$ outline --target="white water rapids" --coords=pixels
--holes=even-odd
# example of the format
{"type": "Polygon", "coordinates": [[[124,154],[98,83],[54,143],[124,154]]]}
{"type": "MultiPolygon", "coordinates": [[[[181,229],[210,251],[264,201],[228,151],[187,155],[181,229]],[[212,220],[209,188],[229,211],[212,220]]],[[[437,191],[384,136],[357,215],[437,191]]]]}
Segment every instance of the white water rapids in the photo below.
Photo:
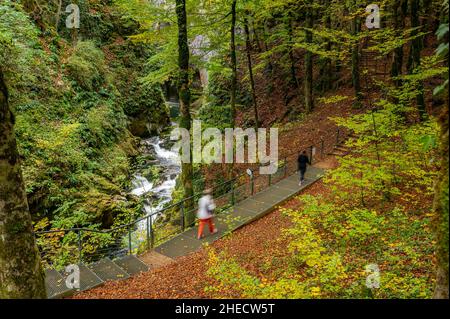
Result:
{"type": "MultiPolygon", "coordinates": [[[[176,185],[176,180],[181,172],[181,161],[178,152],[170,150],[163,145],[169,141],[156,136],[142,141],[141,145],[144,154],[149,154],[155,159],[150,165],[155,165],[161,167],[160,181],[155,183],[151,182],[137,171],[132,182],[133,187],[131,194],[138,196],[144,199],[144,212],[146,216],[152,214],[152,221],[155,221],[158,216],[157,212],[164,208],[166,204],[170,203],[172,199],[172,194],[176,185]]],[[[132,235],[132,247],[135,248],[141,243],[146,240],[146,234],[147,220],[145,219],[137,224],[137,228],[132,235]]]]}

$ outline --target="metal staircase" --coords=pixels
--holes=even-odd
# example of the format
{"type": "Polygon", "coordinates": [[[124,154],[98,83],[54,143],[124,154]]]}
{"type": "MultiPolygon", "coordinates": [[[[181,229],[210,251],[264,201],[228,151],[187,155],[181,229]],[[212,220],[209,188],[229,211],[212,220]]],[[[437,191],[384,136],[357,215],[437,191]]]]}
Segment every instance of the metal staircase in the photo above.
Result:
{"type": "Polygon", "coordinates": [[[151,268],[148,266],[134,255],[129,255],[113,260],[108,258],[104,258],[94,263],[87,265],[81,263],[78,265],[80,272],[80,277],[79,289],[67,288],[66,280],[70,274],[51,268],[45,271],[45,279],[47,294],[48,299],[56,299],[70,296],[79,291],[85,291],[102,285],[107,281],[127,279],[136,274],[147,271],[151,268]]]}

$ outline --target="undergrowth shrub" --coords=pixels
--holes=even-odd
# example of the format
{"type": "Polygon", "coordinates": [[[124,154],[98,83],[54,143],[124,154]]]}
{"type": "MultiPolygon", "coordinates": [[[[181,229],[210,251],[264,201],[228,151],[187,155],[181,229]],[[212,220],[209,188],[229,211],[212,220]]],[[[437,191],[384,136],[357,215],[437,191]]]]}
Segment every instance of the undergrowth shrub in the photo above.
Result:
{"type": "Polygon", "coordinates": [[[71,78],[73,78],[80,87],[87,90],[92,90],[100,86],[105,83],[106,69],[104,53],[91,41],[80,41],[76,46],[70,57],[69,57],[65,66],[66,67],[71,78]]]}

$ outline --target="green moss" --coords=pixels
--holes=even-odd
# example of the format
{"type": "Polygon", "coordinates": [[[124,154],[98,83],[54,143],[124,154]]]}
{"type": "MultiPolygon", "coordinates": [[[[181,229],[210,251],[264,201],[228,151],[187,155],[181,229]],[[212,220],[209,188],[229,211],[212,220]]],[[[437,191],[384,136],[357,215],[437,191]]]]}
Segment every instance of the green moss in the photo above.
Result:
{"type": "Polygon", "coordinates": [[[219,106],[209,104],[205,104],[200,110],[198,117],[204,123],[204,127],[213,127],[218,128],[222,130],[233,126],[231,112],[231,105],[219,106]]]}
{"type": "Polygon", "coordinates": [[[71,78],[75,80],[78,85],[84,89],[89,90],[93,90],[95,86],[105,84],[106,71],[104,54],[100,49],[96,47],[94,43],[90,41],[80,41],[77,45],[68,60],[65,66],[71,78]]]}

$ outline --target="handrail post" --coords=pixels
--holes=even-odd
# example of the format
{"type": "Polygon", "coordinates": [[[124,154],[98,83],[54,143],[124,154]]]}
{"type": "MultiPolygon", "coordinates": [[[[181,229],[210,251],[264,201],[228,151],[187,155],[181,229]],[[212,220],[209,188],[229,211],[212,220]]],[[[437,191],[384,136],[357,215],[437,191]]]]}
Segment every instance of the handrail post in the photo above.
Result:
{"type": "Polygon", "coordinates": [[[325,157],[324,156],[324,141],[322,137],[321,139],[321,158],[325,157]]]}
{"type": "Polygon", "coordinates": [[[252,174],[250,175],[251,185],[251,196],[255,195],[254,194],[254,175],[252,174]]]}
{"type": "Polygon", "coordinates": [[[271,186],[272,182],[272,174],[268,174],[268,183],[269,185],[267,186],[271,186]]]}
{"type": "Polygon", "coordinates": [[[154,248],[155,241],[155,237],[153,225],[153,221],[152,216],[149,217],[150,227],[150,234],[151,244],[151,248],[154,248]]]}
{"type": "Polygon", "coordinates": [[[131,228],[130,226],[128,233],[128,241],[129,255],[132,255],[132,251],[131,236],[131,228]]]}
{"type": "Polygon", "coordinates": [[[287,165],[288,167],[287,157],[285,157],[284,160],[284,178],[286,178],[287,174],[287,165]]]}
{"type": "Polygon", "coordinates": [[[180,219],[181,231],[184,232],[185,228],[185,212],[184,201],[182,201],[180,205],[180,219]]]}
{"type": "Polygon", "coordinates": [[[146,222],[146,228],[147,244],[147,249],[148,251],[151,247],[150,236],[150,220],[151,216],[148,216],[146,222]]]}
{"type": "Polygon", "coordinates": [[[79,264],[83,263],[82,262],[82,230],[78,230],[78,247],[79,257],[78,255],[79,264]]]}
{"type": "Polygon", "coordinates": [[[234,180],[232,180],[231,183],[231,205],[234,206],[235,204],[235,197],[234,184],[234,180]]]}

